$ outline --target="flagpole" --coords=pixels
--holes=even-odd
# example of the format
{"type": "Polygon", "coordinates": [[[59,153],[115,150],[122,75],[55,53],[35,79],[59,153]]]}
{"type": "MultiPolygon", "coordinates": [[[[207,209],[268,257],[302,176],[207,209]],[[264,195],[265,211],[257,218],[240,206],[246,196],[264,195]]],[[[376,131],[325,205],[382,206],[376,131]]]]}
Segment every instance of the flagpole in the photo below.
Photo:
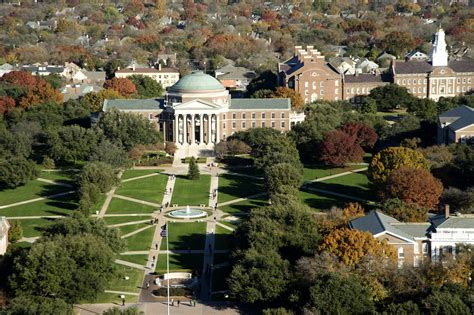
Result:
{"type": "Polygon", "coordinates": [[[170,294],[169,275],[169,247],[168,249],[169,243],[168,241],[169,237],[169,226],[167,222],[166,225],[166,237],[167,261],[167,273],[168,277],[167,282],[167,299],[168,301],[167,314],[170,315],[170,294]]]}

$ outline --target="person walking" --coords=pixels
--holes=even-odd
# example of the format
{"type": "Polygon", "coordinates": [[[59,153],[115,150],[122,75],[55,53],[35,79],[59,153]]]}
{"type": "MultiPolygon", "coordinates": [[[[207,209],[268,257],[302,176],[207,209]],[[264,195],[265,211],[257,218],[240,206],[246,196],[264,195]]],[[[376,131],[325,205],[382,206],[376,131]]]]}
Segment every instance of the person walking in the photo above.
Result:
{"type": "Polygon", "coordinates": [[[178,299],[177,302],[177,306],[179,309],[180,303],[180,299],[178,299]]]}
{"type": "Polygon", "coordinates": [[[155,246],[155,250],[158,250],[158,244],[156,242],[155,246]]]}
{"type": "Polygon", "coordinates": [[[148,281],[146,284],[146,288],[149,289],[150,285],[148,281]]]}

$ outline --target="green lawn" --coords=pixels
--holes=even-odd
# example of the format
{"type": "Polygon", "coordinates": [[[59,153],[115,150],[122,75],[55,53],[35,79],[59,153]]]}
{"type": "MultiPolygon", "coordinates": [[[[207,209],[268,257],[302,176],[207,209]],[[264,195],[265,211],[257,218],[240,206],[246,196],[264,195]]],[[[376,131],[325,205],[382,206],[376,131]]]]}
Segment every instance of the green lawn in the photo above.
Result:
{"type": "Polygon", "coordinates": [[[311,187],[326,190],[360,198],[368,200],[375,200],[374,192],[369,189],[368,184],[368,180],[366,172],[360,172],[344,176],[333,178],[326,181],[313,183],[308,187],[311,187]]]}
{"type": "Polygon", "coordinates": [[[145,266],[148,261],[148,255],[120,255],[118,258],[118,259],[141,265],[145,266]]]}
{"type": "Polygon", "coordinates": [[[173,192],[171,204],[177,204],[182,206],[189,205],[197,205],[204,204],[207,206],[209,202],[210,180],[210,175],[201,175],[199,180],[190,180],[182,176],[177,176],[173,192]]]}
{"type": "MultiPolygon", "coordinates": [[[[206,163],[207,159],[204,157],[198,157],[196,161],[198,163],[202,163],[200,164],[206,163]]],[[[182,163],[189,164],[189,163],[191,159],[191,157],[188,157],[184,159],[181,159],[182,163]]]]}
{"type": "Polygon", "coordinates": [[[109,290],[128,292],[138,292],[142,284],[144,274],[142,270],[140,270],[121,265],[117,265],[118,271],[118,276],[114,279],[107,285],[106,289],[109,290]],[[129,280],[125,280],[125,276],[129,276],[129,280]]]}
{"type": "Polygon", "coordinates": [[[231,266],[224,266],[226,267],[217,268],[213,270],[212,275],[212,291],[221,291],[226,290],[228,289],[226,280],[227,280],[232,269],[231,266]]]}
{"type": "MultiPolygon", "coordinates": [[[[169,256],[169,266],[170,272],[187,271],[197,271],[200,275],[202,271],[203,258],[203,254],[173,254],[169,256]]],[[[161,254],[158,256],[158,260],[156,268],[156,273],[166,273],[167,267],[167,254],[161,254]]]]}
{"type": "Polygon", "coordinates": [[[231,243],[232,239],[232,234],[233,232],[220,226],[216,225],[215,236],[215,249],[220,250],[229,249],[229,244],[231,243]]]}
{"type": "Polygon", "coordinates": [[[121,178],[122,180],[131,178],[138,177],[151,174],[158,174],[163,170],[148,170],[130,169],[124,171],[121,178]]]}
{"type": "Polygon", "coordinates": [[[339,207],[343,207],[346,203],[350,201],[339,197],[335,197],[328,195],[319,194],[303,191],[299,191],[299,199],[304,203],[310,207],[318,211],[322,211],[327,210],[334,206],[339,207]]]}
{"type": "Polygon", "coordinates": [[[168,177],[164,175],[158,175],[149,177],[128,182],[121,183],[119,188],[116,190],[116,194],[159,204],[161,204],[168,177]]]}
{"type": "MultiPolygon", "coordinates": [[[[168,229],[168,234],[169,250],[185,250],[189,249],[196,250],[203,250],[205,245],[206,223],[202,222],[192,222],[188,223],[169,223],[168,229]]],[[[166,238],[161,243],[161,250],[166,250],[166,238]]]]}
{"type": "Polygon", "coordinates": [[[238,225],[238,222],[234,222],[230,223],[232,222],[222,221],[223,220],[219,221],[218,222],[220,223],[234,229],[234,230],[237,229],[238,225]]]}
{"type": "Polygon", "coordinates": [[[63,196],[52,199],[46,199],[26,204],[10,207],[4,209],[0,209],[0,216],[5,216],[9,217],[18,216],[40,216],[63,215],[68,215],[72,213],[76,208],[77,210],[77,205],[75,201],[77,197],[75,194],[70,194],[63,196]]]}
{"type": "Polygon", "coordinates": [[[38,219],[29,219],[15,220],[19,222],[21,227],[23,231],[23,237],[28,237],[26,238],[41,236],[42,234],[42,229],[53,224],[55,224],[54,223],[56,219],[42,218],[38,219]]]}
{"type": "Polygon", "coordinates": [[[124,216],[122,217],[105,217],[103,218],[104,222],[108,225],[112,225],[130,222],[146,220],[149,221],[147,217],[143,216],[137,217],[139,216],[124,216]]]}
{"type": "Polygon", "coordinates": [[[36,180],[32,180],[25,185],[18,187],[14,189],[10,189],[0,190],[0,205],[6,205],[14,203],[28,200],[55,194],[71,190],[73,189],[61,186],[47,183],[36,180]]]}
{"type": "Polygon", "coordinates": [[[217,253],[219,254],[214,253],[213,258],[213,264],[214,266],[222,263],[228,262],[230,257],[230,253],[217,253]]]}
{"type": "Polygon", "coordinates": [[[303,172],[304,181],[314,180],[315,179],[333,175],[356,169],[364,168],[364,166],[360,165],[349,165],[345,167],[341,168],[335,168],[327,167],[319,165],[305,165],[304,170],[303,168],[304,174],[303,172]]]}
{"type": "Polygon", "coordinates": [[[121,232],[122,237],[123,236],[140,229],[146,227],[146,226],[150,226],[150,222],[145,222],[147,223],[140,223],[131,225],[127,225],[119,227],[118,228],[121,232]]]}
{"type": "MultiPolygon", "coordinates": [[[[120,294],[108,293],[102,292],[98,294],[98,296],[92,301],[85,301],[82,303],[95,303],[93,304],[102,303],[108,303],[115,304],[115,306],[122,305],[122,299],[120,298],[120,294]]],[[[134,303],[138,301],[138,296],[125,295],[126,304],[130,303],[134,303]]],[[[114,290],[113,288],[109,290],[114,290]]]]}
{"type": "Polygon", "coordinates": [[[260,193],[265,191],[263,185],[263,180],[260,180],[243,176],[228,174],[223,174],[219,176],[218,197],[218,202],[220,203],[240,198],[246,197],[260,193]]]}
{"type": "Polygon", "coordinates": [[[155,228],[151,227],[134,235],[126,238],[124,239],[127,243],[128,252],[129,251],[138,251],[149,250],[152,246],[153,237],[155,232],[155,228]]]}
{"type": "Polygon", "coordinates": [[[145,213],[151,213],[159,209],[150,206],[137,203],[121,199],[116,198],[112,198],[111,202],[106,212],[108,214],[122,214],[145,213]]]}
{"type": "Polygon", "coordinates": [[[90,212],[91,214],[95,214],[98,210],[100,212],[101,209],[104,203],[107,198],[107,195],[105,194],[101,194],[98,202],[91,208],[90,212]]]}
{"type": "Polygon", "coordinates": [[[262,207],[268,205],[268,198],[264,198],[260,197],[262,198],[253,199],[249,199],[239,202],[228,205],[223,206],[219,206],[219,209],[226,213],[239,215],[240,214],[244,214],[249,213],[251,209],[256,208],[262,207]]]}
{"type": "Polygon", "coordinates": [[[73,171],[65,170],[59,170],[57,171],[41,171],[39,175],[39,179],[40,178],[56,181],[63,182],[70,184],[74,184],[74,180],[76,175],[77,175],[77,172],[73,171]]]}

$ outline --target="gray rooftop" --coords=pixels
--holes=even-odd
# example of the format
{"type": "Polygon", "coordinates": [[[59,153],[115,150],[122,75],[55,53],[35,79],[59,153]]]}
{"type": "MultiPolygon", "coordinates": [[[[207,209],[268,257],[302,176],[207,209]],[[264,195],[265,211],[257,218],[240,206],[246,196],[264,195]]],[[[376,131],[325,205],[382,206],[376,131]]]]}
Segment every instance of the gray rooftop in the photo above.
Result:
{"type": "Polygon", "coordinates": [[[291,103],[290,99],[284,98],[259,99],[256,98],[250,98],[246,99],[231,99],[230,106],[230,110],[253,110],[251,109],[260,110],[283,110],[291,108],[291,103]]]}
{"type": "Polygon", "coordinates": [[[431,221],[436,229],[443,228],[449,228],[447,229],[453,228],[470,229],[474,229],[474,215],[470,215],[456,214],[450,216],[446,219],[443,214],[439,214],[431,219],[431,221]]]}
{"type": "MultiPolygon", "coordinates": [[[[407,74],[424,73],[428,73],[432,71],[433,67],[430,62],[426,61],[405,61],[407,62],[400,61],[396,61],[394,65],[395,65],[395,72],[398,74],[407,74]]],[[[448,67],[452,69],[453,71],[458,73],[469,72],[474,72],[474,60],[470,59],[465,59],[463,60],[454,60],[448,62],[448,67]]]]}
{"type": "Polygon", "coordinates": [[[344,78],[344,82],[347,83],[390,83],[390,78],[388,75],[384,74],[358,74],[356,75],[345,75],[344,78]]]}
{"type": "Polygon", "coordinates": [[[450,125],[447,126],[454,131],[467,127],[474,124],[474,109],[465,105],[463,105],[447,111],[439,115],[439,121],[441,125],[446,123],[450,125]]]}
{"type": "Polygon", "coordinates": [[[62,66],[41,66],[25,65],[27,66],[22,66],[21,70],[26,71],[33,73],[43,73],[41,72],[55,73],[59,74],[63,72],[64,71],[64,67],[62,66]]]}
{"type": "Polygon", "coordinates": [[[164,99],[116,99],[114,100],[110,99],[104,100],[103,111],[106,111],[112,108],[116,108],[119,110],[126,110],[147,111],[151,110],[156,111],[162,111],[164,103],[164,99]]]}

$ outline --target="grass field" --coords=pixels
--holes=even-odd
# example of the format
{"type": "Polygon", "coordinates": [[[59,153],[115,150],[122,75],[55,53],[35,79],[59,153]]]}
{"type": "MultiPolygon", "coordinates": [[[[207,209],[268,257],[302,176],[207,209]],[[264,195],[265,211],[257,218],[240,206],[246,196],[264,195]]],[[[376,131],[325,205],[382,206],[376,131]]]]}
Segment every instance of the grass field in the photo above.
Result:
{"type": "MultiPolygon", "coordinates": [[[[202,271],[203,258],[203,254],[170,254],[169,257],[169,266],[170,272],[187,271],[197,271],[200,275],[202,271]]],[[[159,254],[157,265],[155,270],[159,273],[165,273],[167,269],[167,254],[159,254]]]]}
{"type": "Polygon", "coordinates": [[[118,259],[141,265],[145,266],[148,261],[148,255],[120,255],[118,258],[118,259]]]}
{"type": "Polygon", "coordinates": [[[232,222],[222,221],[217,221],[220,223],[234,229],[234,230],[238,227],[237,223],[238,225],[238,222],[234,222],[230,223],[232,222]]]}
{"type": "Polygon", "coordinates": [[[127,244],[128,251],[140,251],[149,250],[152,246],[152,242],[155,230],[154,226],[129,237],[125,238],[125,240],[127,244]]]}
{"type": "Polygon", "coordinates": [[[137,169],[130,170],[130,169],[124,171],[121,178],[123,180],[136,177],[152,174],[158,174],[163,170],[135,170],[137,169]]]}
{"type": "Polygon", "coordinates": [[[161,204],[168,177],[164,175],[157,175],[136,180],[128,182],[121,183],[119,187],[115,193],[121,195],[154,203],[161,204]]]}
{"type": "Polygon", "coordinates": [[[223,263],[228,262],[230,257],[230,253],[214,253],[213,257],[213,264],[216,265],[223,263]]]}
{"type": "Polygon", "coordinates": [[[232,234],[233,232],[220,226],[216,225],[215,236],[215,249],[219,250],[228,249],[232,239],[232,234]]]}
{"type": "Polygon", "coordinates": [[[14,189],[6,189],[0,191],[0,205],[6,205],[28,200],[47,196],[56,194],[67,191],[74,190],[74,189],[69,188],[57,185],[47,183],[36,180],[32,180],[25,185],[18,187],[14,189]]]}
{"type": "Polygon", "coordinates": [[[326,181],[313,183],[309,187],[326,190],[364,199],[369,200],[375,200],[374,192],[369,189],[368,184],[368,180],[366,172],[362,172],[358,173],[354,173],[349,175],[333,178],[326,181]]]}
{"type": "Polygon", "coordinates": [[[199,180],[190,180],[182,176],[177,176],[174,188],[172,197],[171,204],[177,204],[182,206],[189,205],[197,205],[204,204],[207,206],[209,202],[210,180],[210,176],[206,175],[201,175],[199,180]]]}
{"type": "Polygon", "coordinates": [[[227,283],[227,279],[232,269],[231,266],[225,266],[223,267],[214,269],[212,273],[212,291],[220,291],[227,290],[228,288],[227,283]]]}
{"type": "Polygon", "coordinates": [[[42,228],[44,228],[53,224],[55,224],[54,223],[56,219],[42,218],[38,219],[29,219],[15,220],[19,222],[21,227],[23,231],[23,237],[29,238],[30,237],[37,237],[42,235],[42,228]]]}
{"type": "Polygon", "coordinates": [[[0,209],[0,216],[14,217],[15,216],[40,216],[63,215],[68,215],[72,213],[77,207],[75,200],[77,198],[75,194],[69,194],[64,196],[63,196],[52,199],[46,199],[26,204],[10,207],[4,209],[0,209]]]}
{"type": "Polygon", "coordinates": [[[123,236],[140,229],[146,227],[146,226],[150,226],[150,222],[145,222],[147,223],[141,223],[130,225],[122,226],[117,228],[121,231],[121,233],[122,237],[123,236]]]}
{"type": "Polygon", "coordinates": [[[140,270],[121,265],[117,265],[118,272],[118,276],[109,283],[106,288],[109,290],[128,292],[138,292],[138,291],[142,284],[144,272],[140,270]],[[129,276],[129,280],[125,280],[125,276],[129,276]]]}
{"type": "Polygon", "coordinates": [[[257,194],[265,191],[263,185],[263,180],[260,180],[243,176],[228,174],[223,174],[219,176],[218,197],[218,202],[220,203],[257,194]]]}
{"type": "Polygon", "coordinates": [[[110,226],[111,225],[119,224],[129,222],[140,221],[147,220],[148,223],[149,219],[145,216],[124,216],[122,217],[104,217],[103,219],[106,224],[110,226]]]}
{"type": "Polygon", "coordinates": [[[264,197],[262,197],[258,199],[249,199],[239,202],[228,205],[223,206],[219,206],[219,209],[226,213],[239,215],[240,214],[247,214],[251,209],[261,207],[268,205],[268,199],[264,197]]]}
{"type": "MultiPolygon", "coordinates": [[[[200,222],[193,222],[189,223],[169,223],[168,229],[168,234],[169,250],[185,250],[189,249],[194,250],[203,250],[205,245],[206,223],[200,222]]],[[[166,250],[166,242],[161,242],[161,250],[166,250]]]]}
{"type": "Polygon", "coordinates": [[[310,207],[315,210],[319,211],[323,211],[329,209],[334,206],[338,207],[342,207],[351,200],[346,200],[342,198],[338,197],[332,197],[332,196],[303,191],[299,191],[299,198],[302,202],[310,207]]]}
{"type": "Polygon", "coordinates": [[[326,167],[319,165],[306,165],[303,170],[304,174],[303,172],[304,181],[314,180],[315,179],[333,175],[356,169],[364,168],[364,166],[358,165],[350,165],[343,168],[336,168],[326,167]]]}
{"type": "Polygon", "coordinates": [[[107,210],[106,214],[122,214],[145,213],[151,213],[160,209],[153,207],[121,199],[116,198],[112,198],[111,202],[107,210]]]}

